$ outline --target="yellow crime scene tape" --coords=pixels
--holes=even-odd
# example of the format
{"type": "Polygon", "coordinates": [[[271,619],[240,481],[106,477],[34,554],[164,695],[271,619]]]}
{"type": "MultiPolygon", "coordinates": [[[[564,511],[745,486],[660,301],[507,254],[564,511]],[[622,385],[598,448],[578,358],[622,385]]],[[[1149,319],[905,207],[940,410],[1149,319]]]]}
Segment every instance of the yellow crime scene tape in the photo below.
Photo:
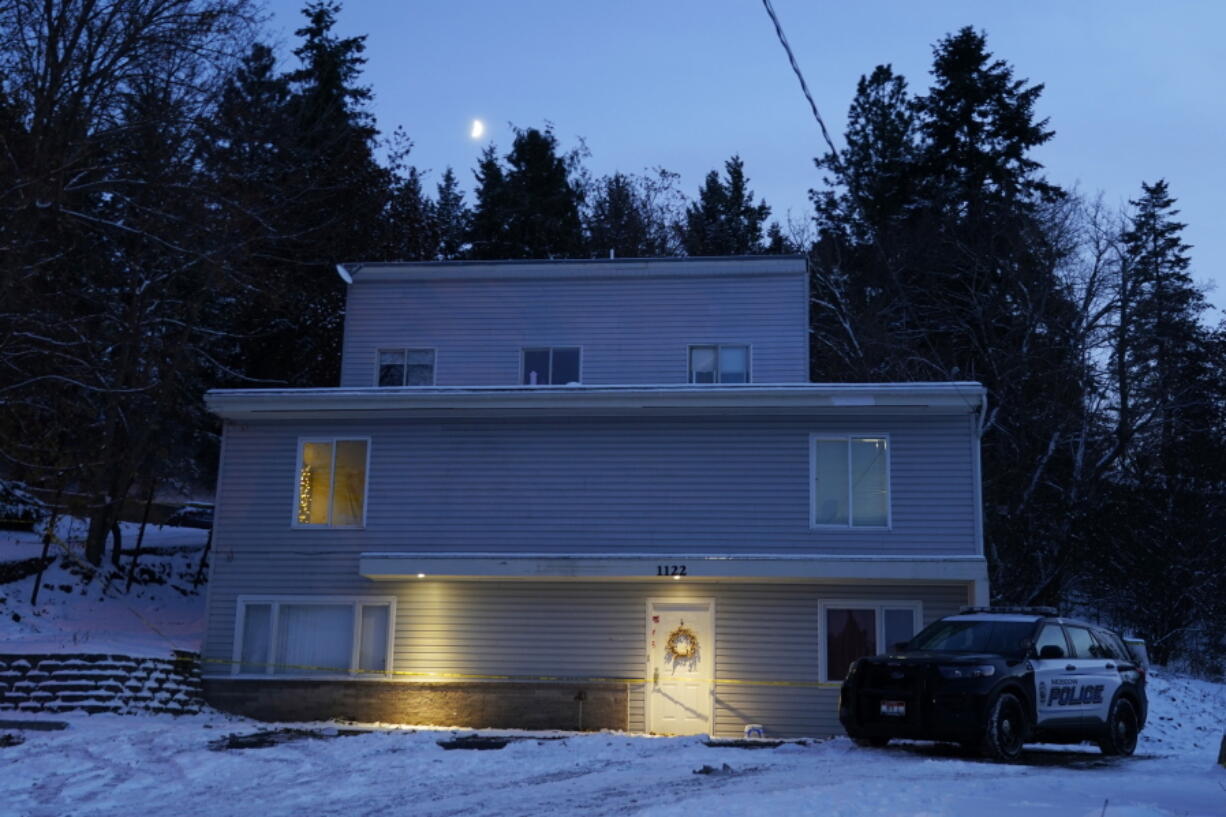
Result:
{"type": "MultiPolygon", "coordinates": [[[[423,672],[400,670],[384,671],[297,664],[246,662],[233,659],[202,657],[201,664],[237,666],[246,664],[260,667],[265,671],[271,669],[329,673],[360,676],[401,677],[428,679],[451,679],[505,681],[535,681],[577,683],[615,683],[631,685],[653,682],[651,678],[560,675],[527,675],[423,672]]],[[[686,678],[686,680],[723,685],[758,686],[838,689],[842,682],[794,681],[722,678],[686,678]]],[[[259,677],[247,673],[243,678],[252,679],[259,677]]]]}

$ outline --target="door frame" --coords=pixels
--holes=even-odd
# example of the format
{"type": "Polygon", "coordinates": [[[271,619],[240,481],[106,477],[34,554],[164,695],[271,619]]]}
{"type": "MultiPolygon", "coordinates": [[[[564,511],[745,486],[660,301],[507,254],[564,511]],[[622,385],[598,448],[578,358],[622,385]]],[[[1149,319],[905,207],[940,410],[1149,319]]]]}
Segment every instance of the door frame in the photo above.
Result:
{"type": "Polygon", "coordinates": [[[654,605],[697,606],[705,606],[710,618],[710,663],[707,702],[707,711],[710,735],[714,733],[714,702],[716,657],[716,601],[714,597],[683,598],[665,597],[650,597],[646,599],[644,626],[644,654],[645,658],[644,687],[644,727],[646,732],[652,733],[652,698],[655,685],[652,671],[654,658],[651,646],[651,629],[654,605]]]}

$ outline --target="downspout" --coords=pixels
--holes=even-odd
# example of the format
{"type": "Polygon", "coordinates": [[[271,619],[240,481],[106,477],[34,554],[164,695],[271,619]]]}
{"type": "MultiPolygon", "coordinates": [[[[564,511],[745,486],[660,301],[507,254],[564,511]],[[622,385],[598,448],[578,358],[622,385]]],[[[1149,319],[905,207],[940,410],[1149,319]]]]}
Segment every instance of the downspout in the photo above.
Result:
{"type": "Polygon", "coordinates": [[[974,511],[976,548],[978,555],[985,558],[984,579],[974,581],[972,605],[977,606],[986,606],[990,604],[991,594],[986,562],[984,538],[984,516],[982,480],[981,449],[982,436],[986,423],[988,399],[986,387],[980,397],[979,415],[972,441],[973,450],[972,455],[975,506],[974,511]]]}

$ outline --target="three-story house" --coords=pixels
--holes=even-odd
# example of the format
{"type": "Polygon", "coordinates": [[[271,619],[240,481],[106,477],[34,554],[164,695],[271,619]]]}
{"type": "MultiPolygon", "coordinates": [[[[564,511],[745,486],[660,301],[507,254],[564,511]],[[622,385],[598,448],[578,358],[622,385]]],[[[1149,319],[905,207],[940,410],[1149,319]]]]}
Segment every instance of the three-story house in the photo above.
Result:
{"type": "Polygon", "coordinates": [[[206,403],[224,422],[204,656],[205,694],[217,707],[271,719],[341,718],[482,727],[615,729],[738,736],[753,725],[772,735],[835,734],[837,689],[851,661],[907,639],[923,624],[988,597],[981,531],[979,433],[985,393],[978,383],[810,383],[808,274],[803,256],[682,259],[350,264],[340,387],[211,391],[206,403]]]}

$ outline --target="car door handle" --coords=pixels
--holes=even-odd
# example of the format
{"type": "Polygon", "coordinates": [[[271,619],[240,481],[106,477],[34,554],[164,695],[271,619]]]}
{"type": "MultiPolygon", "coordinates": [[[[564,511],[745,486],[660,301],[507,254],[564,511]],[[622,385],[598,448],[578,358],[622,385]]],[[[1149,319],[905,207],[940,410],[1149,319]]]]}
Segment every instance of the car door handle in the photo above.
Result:
{"type": "Polygon", "coordinates": [[[1074,665],[1070,664],[1065,667],[1066,671],[1073,671],[1077,669],[1078,668],[1074,665]]]}
{"type": "Polygon", "coordinates": [[[1104,668],[1109,670],[1117,668],[1116,667],[1116,665],[1112,663],[1107,663],[1104,668]]]}

